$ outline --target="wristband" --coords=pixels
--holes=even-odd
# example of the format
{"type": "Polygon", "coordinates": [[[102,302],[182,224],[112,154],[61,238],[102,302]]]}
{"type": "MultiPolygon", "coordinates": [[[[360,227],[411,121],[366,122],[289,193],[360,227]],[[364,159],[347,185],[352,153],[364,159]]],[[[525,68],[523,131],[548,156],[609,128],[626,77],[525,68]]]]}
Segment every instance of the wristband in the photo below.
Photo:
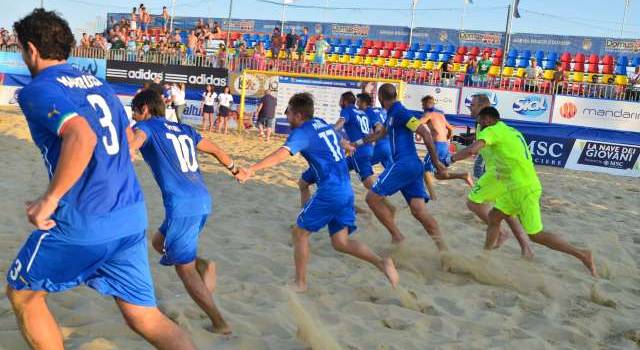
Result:
{"type": "Polygon", "coordinates": [[[357,146],[360,146],[364,144],[364,141],[361,139],[358,140],[353,143],[357,146]]]}
{"type": "Polygon", "coordinates": [[[235,163],[233,160],[228,166],[224,166],[229,170],[231,170],[235,167],[235,163]]]}

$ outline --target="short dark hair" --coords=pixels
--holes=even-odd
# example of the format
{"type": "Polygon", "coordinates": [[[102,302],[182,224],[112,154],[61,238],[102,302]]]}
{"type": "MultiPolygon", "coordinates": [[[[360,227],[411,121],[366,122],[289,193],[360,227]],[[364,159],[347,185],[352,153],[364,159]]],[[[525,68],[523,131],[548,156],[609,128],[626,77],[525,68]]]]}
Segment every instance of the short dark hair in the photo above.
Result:
{"type": "Polygon", "coordinates": [[[289,100],[288,105],[288,109],[295,113],[299,113],[303,115],[304,119],[308,120],[314,117],[314,103],[313,96],[309,93],[298,93],[293,95],[289,100]]]}
{"type": "Polygon", "coordinates": [[[369,106],[373,105],[372,104],[372,99],[370,94],[366,93],[361,93],[357,95],[357,99],[365,103],[369,106]]]}
{"type": "Polygon", "coordinates": [[[67,21],[53,11],[47,11],[41,8],[37,8],[25,17],[14,23],[14,29],[17,34],[19,40],[25,50],[28,50],[28,43],[31,42],[38,50],[42,59],[65,60],[69,57],[71,50],[75,46],[75,41],[72,33],[67,21]]]}
{"type": "Polygon", "coordinates": [[[435,101],[434,97],[430,95],[428,95],[424,96],[421,100],[422,103],[423,101],[423,103],[430,100],[434,100],[435,101]]]}
{"type": "Polygon", "coordinates": [[[476,99],[478,104],[483,104],[488,106],[492,105],[491,104],[489,97],[485,94],[477,94],[473,95],[472,99],[476,99]]]}
{"type": "Polygon", "coordinates": [[[493,120],[500,120],[500,114],[498,110],[496,108],[492,107],[484,107],[479,113],[479,117],[482,118],[489,118],[493,120]]]}
{"type": "Polygon", "coordinates": [[[378,94],[383,101],[389,101],[397,99],[397,93],[396,89],[394,85],[390,83],[386,83],[382,85],[381,85],[378,91],[378,94]]]}
{"type": "Polygon", "coordinates": [[[349,91],[347,91],[342,94],[340,98],[341,100],[348,104],[355,104],[356,102],[356,97],[353,92],[349,91]]]}
{"type": "Polygon", "coordinates": [[[147,105],[149,112],[153,116],[165,116],[165,105],[160,94],[158,94],[155,90],[151,89],[145,89],[138,93],[133,99],[131,103],[132,110],[142,111],[143,106],[147,105]]]}

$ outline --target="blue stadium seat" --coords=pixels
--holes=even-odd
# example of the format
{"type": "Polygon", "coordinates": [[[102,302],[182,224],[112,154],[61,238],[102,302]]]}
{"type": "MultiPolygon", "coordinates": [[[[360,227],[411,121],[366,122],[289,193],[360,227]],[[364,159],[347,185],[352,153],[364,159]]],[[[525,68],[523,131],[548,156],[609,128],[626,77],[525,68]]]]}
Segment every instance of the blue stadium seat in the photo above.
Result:
{"type": "Polygon", "coordinates": [[[411,45],[410,50],[415,52],[420,51],[420,44],[417,42],[415,42],[411,45]]]}
{"type": "Polygon", "coordinates": [[[509,59],[513,58],[517,58],[518,54],[518,50],[514,49],[510,49],[508,54],[507,57],[509,59]]]}
{"type": "Polygon", "coordinates": [[[337,51],[336,53],[340,55],[344,55],[346,52],[346,46],[339,45],[341,46],[337,46],[337,51]]]}
{"type": "Polygon", "coordinates": [[[357,55],[360,50],[362,46],[360,46],[353,44],[354,45],[350,46],[350,51],[349,51],[351,55],[357,55]]]}
{"type": "Polygon", "coordinates": [[[264,34],[261,38],[261,40],[265,42],[269,41],[270,43],[271,37],[269,34],[264,34]]]}
{"type": "Polygon", "coordinates": [[[416,59],[417,60],[426,61],[427,59],[427,53],[423,51],[419,51],[417,56],[416,59]]]}
{"type": "Polygon", "coordinates": [[[341,42],[342,45],[347,46],[351,46],[352,44],[352,40],[350,39],[343,39],[341,42]]]}
{"type": "Polygon", "coordinates": [[[416,56],[415,51],[411,50],[410,50],[406,52],[405,58],[411,60],[415,59],[416,56]]]}
{"type": "Polygon", "coordinates": [[[629,60],[627,56],[621,56],[616,62],[614,73],[614,74],[619,75],[626,75],[627,73],[627,67],[629,63],[629,60]]]}
{"type": "Polygon", "coordinates": [[[452,56],[453,55],[448,53],[444,53],[439,55],[439,61],[442,62],[447,62],[452,56]]]}
{"type": "Polygon", "coordinates": [[[540,50],[539,50],[535,52],[535,57],[538,62],[542,62],[544,58],[545,54],[544,51],[540,50]]]}
{"type": "Polygon", "coordinates": [[[516,57],[511,57],[507,58],[505,65],[507,67],[516,67],[516,57]]]}
{"type": "Polygon", "coordinates": [[[445,54],[452,55],[454,54],[456,50],[455,46],[450,44],[451,45],[447,45],[446,50],[444,52],[445,54]]]}
{"type": "Polygon", "coordinates": [[[249,33],[246,33],[242,35],[243,41],[248,42],[249,42],[251,39],[252,41],[251,36],[249,33]]]}
{"type": "Polygon", "coordinates": [[[359,48],[362,48],[364,43],[363,40],[364,39],[356,39],[353,44],[353,46],[355,46],[359,48]]]}
{"type": "Polygon", "coordinates": [[[249,40],[260,41],[260,36],[261,35],[257,34],[254,33],[251,37],[251,39],[249,40]]]}
{"type": "Polygon", "coordinates": [[[531,55],[531,51],[527,50],[523,50],[525,51],[521,51],[517,57],[516,66],[518,68],[525,68],[529,67],[530,63],[531,55]]]}
{"type": "Polygon", "coordinates": [[[429,52],[439,53],[442,53],[443,51],[443,45],[439,44],[432,48],[433,49],[429,52]]]}
{"type": "Polygon", "coordinates": [[[420,49],[419,51],[422,52],[427,53],[431,51],[431,45],[427,43],[424,43],[420,49]]]}
{"type": "Polygon", "coordinates": [[[250,40],[248,41],[247,42],[248,48],[254,48],[256,46],[257,42],[256,40],[250,40]]]}
{"type": "Polygon", "coordinates": [[[542,68],[546,70],[551,68],[551,70],[556,68],[556,61],[558,60],[558,56],[557,52],[552,52],[543,60],[542,64],[542,68]]]}

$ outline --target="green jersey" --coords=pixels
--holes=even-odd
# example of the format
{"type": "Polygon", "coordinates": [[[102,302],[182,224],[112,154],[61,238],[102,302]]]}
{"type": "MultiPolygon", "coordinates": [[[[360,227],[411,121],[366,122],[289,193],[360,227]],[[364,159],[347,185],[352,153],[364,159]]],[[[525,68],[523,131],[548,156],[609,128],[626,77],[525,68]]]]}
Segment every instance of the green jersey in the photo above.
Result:
{"type": "Polygon", "coordinates": [[[533,187],[542,188],[535,170],[530,150],[523,136],[520,132],[500,121],[499,120],[496,124],[485,128],[478,134],[477,139],[485,142],[484,152],[481,153],[487,164],[493,164],[496,174],[497,180],[501,182],[506,186],[507,190],[512,190],[524,187],[533,187]],[[486,155],[490,156],[488,161],[486,155]]]}
{"type": "Polygon", "coordinates": [[[478,74],[482,76],[487,75],[492,65],[492,61],[488,59],[486,60],[481,60],[478,64],[478,74]]]}

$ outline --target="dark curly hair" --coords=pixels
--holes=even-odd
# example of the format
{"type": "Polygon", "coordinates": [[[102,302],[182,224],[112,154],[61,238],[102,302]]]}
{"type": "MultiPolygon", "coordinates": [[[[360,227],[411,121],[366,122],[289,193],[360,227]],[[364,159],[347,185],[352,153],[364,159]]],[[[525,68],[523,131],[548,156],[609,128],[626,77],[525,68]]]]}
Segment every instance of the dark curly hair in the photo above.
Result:
{"type": "Polygon", "coordinates": [[[38,50],[42,59],[66,60],[69,56],[75,42],[73,35],[67,21],[54,12],[45,10],[41,8],[36,8],[29,15],[14,23],[14,29],[17,34],[19,40],[25,50],[28,48],[28,42],[31,42],[38,50]]]}

